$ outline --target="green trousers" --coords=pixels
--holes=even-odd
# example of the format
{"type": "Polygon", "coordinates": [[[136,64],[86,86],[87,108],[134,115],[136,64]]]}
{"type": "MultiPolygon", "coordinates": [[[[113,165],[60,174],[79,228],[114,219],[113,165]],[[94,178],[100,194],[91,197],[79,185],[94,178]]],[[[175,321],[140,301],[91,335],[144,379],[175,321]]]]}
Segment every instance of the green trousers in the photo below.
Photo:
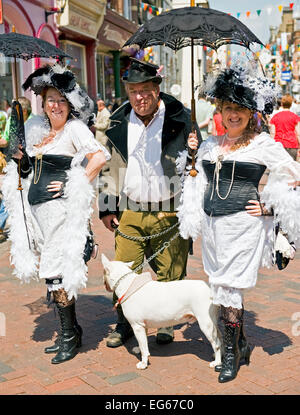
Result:
{"type": "MultiPolygon", "coordinates": [[[[138,237],[157,234],[165,230],[176,223],[178,219],[175,215],[169,212],[137,212],[129,210],[124,210],[119,219],[119,230],[126,235],[133,237],[138,237]]],[[[186,274],[186,269],[189,246],[189,241],[178,236],[171,242],[169,247],[167,247],[155,257],[153,261],[158,281],[165,282],[182,279],[186,274]]],[[[176,227],[163,235],[146,241],[136,241],[125,238],[116,231],[115,246],[115,260],[119,261],[128,262],[134,261],[133,269],[143,263],[145,254],[150,251],[154,253],[168,241],[178,232],[178,227],[176,227]]]]}

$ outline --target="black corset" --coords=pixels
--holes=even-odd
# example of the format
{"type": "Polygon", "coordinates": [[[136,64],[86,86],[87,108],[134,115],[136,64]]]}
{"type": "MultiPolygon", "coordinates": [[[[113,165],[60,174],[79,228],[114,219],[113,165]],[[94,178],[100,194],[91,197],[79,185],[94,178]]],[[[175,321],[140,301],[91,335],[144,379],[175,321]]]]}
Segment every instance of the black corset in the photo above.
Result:
{"type": "Polygon", "coordinates": [[[56,155],[44,155],[40,158],[32,157],[30,159],[34,172],[34,176],[30,185],[28,196],[29,205],[33,205],[51,200],[53,200],[53,195],[57,192],[49,192],[47,189],[47,185],[49,185],[51,181],[61,181],[65,183],[67,174],[66,170],[70,169],[71,163],[73,158],[68,156],[56,155]]]}
{"type": "Polygon", "coordinates": [[[216,164],[204,159],[202,163],[208,182],[205,192],[204,199],[204,210],[208,216],[221,216],[236,213],[245,210],[249,200],[258,200],[258,184],[266,168],[266,166],[259,164],[246,162],[232,161],[222,161],[222,166],[219,172],[219,194],[217,194],[216,187],[216,174],[214,178],[214,173],[216,164]],[[229,193],[225,200],[220,198],[219,195],[224,198],[229,193]],[[234,169],[233,183],[232,178],[233,167],[234,169]],[[231,190],[229,190],[232,182],[231,190]]]}

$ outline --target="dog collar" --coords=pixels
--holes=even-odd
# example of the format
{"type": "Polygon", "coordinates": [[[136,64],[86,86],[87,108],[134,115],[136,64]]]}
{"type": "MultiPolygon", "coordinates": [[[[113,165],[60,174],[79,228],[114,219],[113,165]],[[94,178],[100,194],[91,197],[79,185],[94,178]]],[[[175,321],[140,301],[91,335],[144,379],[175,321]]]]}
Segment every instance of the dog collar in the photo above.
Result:
{"type": "MultiPolygon", "coordinates": [[[[116,302],[113,308],[115,309],[124,302],[133,294],[146,284],[152,280],[151,274],[148,272],[140,274],[138,274],[134,279],[126,291],[116,302]]],[[[125,274],[124,276],[128,275],[129,274],[125,274]]]]}

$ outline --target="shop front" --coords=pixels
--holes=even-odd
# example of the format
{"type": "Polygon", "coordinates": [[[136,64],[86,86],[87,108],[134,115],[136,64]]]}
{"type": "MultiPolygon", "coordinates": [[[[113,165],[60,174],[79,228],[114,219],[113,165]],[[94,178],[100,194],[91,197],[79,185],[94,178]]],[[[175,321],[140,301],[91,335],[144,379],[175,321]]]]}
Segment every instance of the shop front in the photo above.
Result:
{"type": "Polygon", "coordinates": [[[129,66],[129,56],[135,56],[136,52],[135,48],[128,48],[122,51],[122,47],[126,41],[138,28],[136,24],[110,9],[107,9],[104,21],[98,33],[98,40],[96,64],[97,70],[97,95],[103,99],[112,102],[119,97],[122,101],[126,99],[126,94],[121,80],[122,76],[129,66]]]}
{"type": "MultiPolygon", "coordinates": [[[[45,7],[53,6],[53,1],[49,0],[43,3],[36,0],[1,0],[1,16],[0,33],[8,33],[14,30],[18,33],[43,39],[58,47],[58,39],[55,32],[55,25],[53,16],[52,15],[46,23],[45,19],[45,7]]],[[[45,63],[39,59],[31,59],[27,61],[21,59],[17,61],[18,81],[16,85],[12,76],[12,59],[8,59],[2,56],[0,59],[0,102],[3,107],[3,101],[7,101],[10,103],[15,96],[20,96],[24,95],[31,100],[33,112],[40,112],[41,109],[34,94],[29,91],[24,92],[21,86],[25,80],[34,69],[45,63]]]]}
{"type": "Polygon", "coordinates": [[[97,94],[96,61],[96,50],[97,34],[99,29],[103,22],[105,10],[106,0],[91,0],[83,2],[80,0],[68,0],[65,5],[64,12],[58,16],[57,21],[59,32],[59,47],[74,58],[65,62],[72,70],[76,75],[79,83],[88,93],[91,97],[95,99],[97,94]]]}

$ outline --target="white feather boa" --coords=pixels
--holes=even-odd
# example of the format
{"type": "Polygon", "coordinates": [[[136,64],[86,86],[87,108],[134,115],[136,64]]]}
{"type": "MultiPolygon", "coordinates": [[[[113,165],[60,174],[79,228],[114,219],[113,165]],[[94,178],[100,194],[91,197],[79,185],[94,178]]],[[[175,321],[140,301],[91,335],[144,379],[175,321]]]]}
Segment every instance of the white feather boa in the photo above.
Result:
{"type": "MultiPolygon", "coordinates": [[[[63,285],[68,294],[70,300],[73,296],[77,298],[78,290],[86,286],[87,278],[87,266],[82,258],[87,236],[89,231],[88,224],[93,210],[92,203],[94,196],[94,190],[93,185],[89,182],[85,173],[85,169],[79,165],[74,165],[67,173],[67,180],[65,188],[66,206],[65,234],[66,239],[62,241],[62,249],[64,261],[62,273],[63,281],[63,285]]],[[[13,272],[22,282],[30,282],[31,279],[38,279],[38,268],[39,258],[38,253],[34,251],[33,246],[34,237],[37,230],[32,219],[31,212],[27,197],[30,184],[30,179],[22,180],[23,189],[23,197],[28,228],[31,245],[31,249],[29,249],[20,195],[20,191],[16,189],[18,185],[18,175],[16,165],[12,160],[7,166],[7,172],[4,179],[2,188],[6,206],[9,216],[8,220],[9,228],[9,239],[11,242],[11,263],[15,268],[13,272]]]]}
{"type": "Polygon", "coordinates": [[[273,208],[276,221],[279,222],[283,232],[288,234],[289,241],[295,243],[298,248],[300,247],[300,189],[294,190],[288,185],[288,181],[293,182],[292,177],[287,181],[274,172],[271,172],[268,181],[261,194],[261,201],[265,204],[267,209],[273,208]]]}
{"type": "Polygon", "coordinates": [[[77,293],[79,289],[86,287],[87,277],[87,266],[84,262],[83,257],[83,253],[86,241],[89,231],[88,224],[93,211],[92,204],[95,192],[93,186],[89,182],[83,167],[79,166],[74,166],[69,171],[67,176],[68,180],[65,187],[66,205],[67,216],[64,224],[66,239],[63,246],[63,255],[64,261],[62,274],[64,287],[70,300],[73,296],[77,299],[77,293]]]}
{"type": "Polygon", "coordinates": [[[201,224],[204,213],[203,206],[203,201],[205,189],[207,182],[202,166],[202,158],[198,157],[195,167],[198,171],[197,176],[193,177],[188,174],[188,170],[185,171],[187,164],[188,151],[186,150],[178,154],[180,155],[176,160],[176,165],[178,173],[182,176],[183,185],[181,197],[177,215],[180,224],[179,227],[180,234],[184,239],[188,239],[190,237],[195,241],[201,232],[201,224]]]}
{"type": "Polygon", "coordinates": [[[29,283],[31,279],[38,279],[38,256],[33,247],[34,247],[33,237],[34,233],[33,225],[31,221],[31,212],[27,197],[29,186],[29,180],[22,180],[22,184],[23,188],[22,192],[27,226],[28,230],[30,244],[31,250],[29,247],[22,206],[21,196],[21,192],[18,188],[18,176],[17,167],[14,161],[10,161],[7,165],[2,188],[6,209],[9,215],[7,221],[9,229],[8,234],[8,238],[11,242],[11,252],[10,261],[14,268],[13,273],[23,282],[29,283]]]}

